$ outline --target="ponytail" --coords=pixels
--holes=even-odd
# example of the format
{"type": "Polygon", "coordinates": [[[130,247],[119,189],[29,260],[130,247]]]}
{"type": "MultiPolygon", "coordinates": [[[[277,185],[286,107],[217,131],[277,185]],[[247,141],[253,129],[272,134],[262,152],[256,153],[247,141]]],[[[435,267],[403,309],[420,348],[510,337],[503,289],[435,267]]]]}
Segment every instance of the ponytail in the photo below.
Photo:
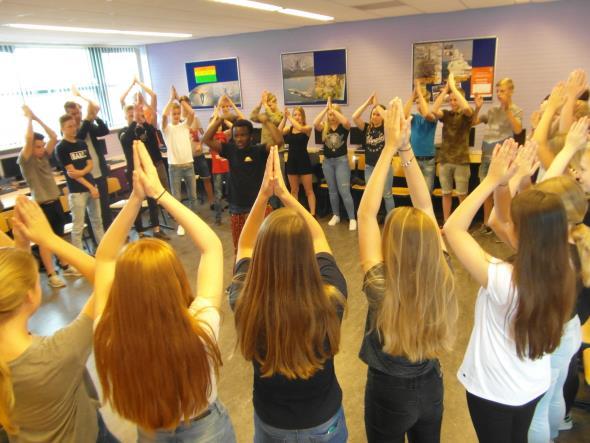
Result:
{"type": "Polygon", "coordinates": [[[18,434],[18,428],[10,419],[10,415],[15,402],[13,388],[10,372],[10,370],[4,360],[0,359],[0,424],[8,434],[18,434]]]}

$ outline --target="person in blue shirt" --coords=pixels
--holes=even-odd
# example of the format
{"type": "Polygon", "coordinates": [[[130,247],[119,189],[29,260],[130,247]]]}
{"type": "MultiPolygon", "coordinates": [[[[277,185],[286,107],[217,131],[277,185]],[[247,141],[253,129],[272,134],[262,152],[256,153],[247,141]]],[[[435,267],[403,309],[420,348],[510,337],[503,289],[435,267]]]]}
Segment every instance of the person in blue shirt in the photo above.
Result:
{"type": "Polygon", "coordinates": [[[411,145],[416,157],[417,162],[426,181],[429,191],[432,193],[435,175],[435,151],[434,140],[437,123],[437,118],[431,111],[428,102],[430,94],[421,83],[420,80],[415,80],[415,86],[411,96],[406,103],[404,109],[406,117],[409,117],[414,103],[418,105],[418,113],[412,113],[411,132],[411,145]]]}

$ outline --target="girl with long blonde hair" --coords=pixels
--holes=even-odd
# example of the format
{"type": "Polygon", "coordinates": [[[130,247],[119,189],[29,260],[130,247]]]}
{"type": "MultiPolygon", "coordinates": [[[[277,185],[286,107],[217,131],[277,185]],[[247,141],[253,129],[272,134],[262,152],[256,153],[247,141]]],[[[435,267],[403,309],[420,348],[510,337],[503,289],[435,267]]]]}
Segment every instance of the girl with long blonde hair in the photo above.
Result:
{"type": "Polygon", "coordinates": [[[463,201],[444,226],[445,238],[463,265],[481,286],[476,304],[474,326],[463,362],[458,372],[459,381],[466,387],[469,411],[480,442],[525,443],[536,406],[551,386],[552,372],[550,354],[558,350],[565,326],[571,318],[576,298],[576,274],[571,262],[567,214],[562,201],[556,194],[533,188],[518,193],[510,202],[510,219],[513,243],[517,251],[511,261],[503,261],[487,255],[468,231],[474,215],[489,195],[495,191],[496,206],[500,209],[500,193],[508,194],[512,187],[510,181],[520,169],[532,170],[537,146],[531,142],[520,148],[512,139],[496,145],[488,173],[477,188],[463,201]],[[519,156],[528,160],[520,163],[519,156]]]}
{"type": "Polygon", "coordinates": [[[401,101],[397,98],[391,102],[388,111],[383,111],[385,144],[363,195],[359,209],[359,249],[362,269],[365,274],[363,289],[368,300],[369,307],[360,357],[368,366],[367,383],[365,393],[365,426],[368,442],[404,442],[406,436],[413,442],[439,442],[443,408],[443,382],[438,357],[451,350],[457,317],[457,304],[454,288],[454,279],[448,263],[449,259],[436,221],[428,188],[409,144],[411,118],[405,121],[401,101]],[[400,156],[414,207],[400,207],[390,211],[381,236],[377,219],[383,188],[393,156],[398,151],[400,156]]]}
{"type": "Polygon", "coordinates": [[[322,133],[323,150],[324,158],[322,164],[322,168],[328,187],[330,203],[333,215],[327,225],[334,226],[340,222],[340,206],[339,199],[342,198],[349,220],[349,230],[353,231],[357,229],[357,225],[353,201],[350,190],[350,169],[348,158],[347,140],[351,125],[347,118],[342,114],[338,105],[332,103],[328,97],[327,105],[316,117],[313,124],[316,130],[322,133]]]}
{"type": "Polygon", "coordinates": [[[33,241],[74,266],[92,283],[94,276],[94,259],[56,235],[37,203],[21,195],[16,202],[13,232],[16,248],[4,233],[0,236],[0,280],[0,424],[8,434],[10,441],[27,442],[110,442],[117,441],[106,428],[98,410],[99,405],[94,387],[86,370],[86,363],[92,349],[93,323],[96,314],[94,297],[90,297],[75,320],[49,337],[30,334],[28,326],[29,319],[41,305],[41,292],[37,262],[29,250],[29,241],[33,241]]]}
{"type": "Polygon", "coordinates": [[[220,240],[205,222],[170,195],[163,187],[143,143],[134,141],[134,190],[127,203],[105,235],[97,250],[95,289],[97,318],[94,342],[96,365],[105,398],[117,413],[138,426],[138,442],[162,441],[174,437],[175,441],[234,442],[235,437],[229,416],[217,397],[216,381],[221,363],[221,356],[217,345],[220,323],[219,307],[222,293],[223,254],[220,240]],[[157,239],[143,239],[124,246],[130,228],[146,196],[153,198],[171,214],[186,231],[201,254],[197,274],[196,297],[192,294],[188,278],[178,257],[170,245],[157,239]]]}
{"type": "Polygon", "coordinates": [[[290,191],[294,198],[298,199],[300,184],[302,184],[306,195],[310,213],[315,216],[316,212],[316,198],[313,189],[311,160],[307,149],[308,141],[313,127],[306,124],[306,117],[304,109],[300,106],[296,106],[291,113],[286,107],[283,119],[279,125],[279,130],[282,130],[285,143],[288,147],[288,158],[286,164],[286,172],[289,182],[290,191]],[[286,128],[287,121],[291,124],[286,128]]]}
{"type": "Polygon", "coordinates": [[[319,224],[287,190],[282,178],[277,150],[274,146],[268,158],[262,186],[240,237],[233,283],[230,290],[230,304],[235,311],[235,321],[238,339],[237,345],[245,359],[252,362],[254,367],[254,441],[258,443],[286,439],[317,438],[324,442],[345,442],[348,435],[342,405],[342,393],[334,369],[334,355],[338,352],[340,339],[340,326],[347,289],[345,279],[336,264],[329,245],[319,224]],[[267,201],[274,193],[285,206],[264,218],[267,201]]]}

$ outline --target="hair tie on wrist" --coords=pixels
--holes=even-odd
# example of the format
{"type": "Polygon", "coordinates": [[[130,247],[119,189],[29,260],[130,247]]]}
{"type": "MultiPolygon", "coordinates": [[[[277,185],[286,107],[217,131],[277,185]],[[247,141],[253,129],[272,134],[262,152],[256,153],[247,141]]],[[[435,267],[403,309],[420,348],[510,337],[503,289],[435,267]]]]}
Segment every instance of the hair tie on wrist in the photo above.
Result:
{"type": "Polygon", "coordinates": [[[409,160],[405,162],[401,162],[401,166],[404,168],[408,167],[411,164],[415,157],[413,155],[409,160]]]}
{"type": "Polygon", "coordinates": [[[164,189],[161,193],[155,200],[156,204],[159,201],[162,196],[166,193],[166,189],[164,189]]]}

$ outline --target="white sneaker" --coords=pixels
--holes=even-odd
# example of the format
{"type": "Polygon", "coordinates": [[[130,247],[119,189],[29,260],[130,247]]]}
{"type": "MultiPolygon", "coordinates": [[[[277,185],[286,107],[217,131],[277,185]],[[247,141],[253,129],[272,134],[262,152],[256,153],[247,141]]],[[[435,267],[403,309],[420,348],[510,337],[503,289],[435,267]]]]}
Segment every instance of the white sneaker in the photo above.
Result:
{"type": "Polygon", "coordinates": [[[179,224],[177,231],[177,235],[180,236],[184,236],[185,234],[185,229],[180,225],[179,224]]]}
{"type": "Polygon", "coordinates": [[[61,288],[66,286],[65,282],[56,274],[54,274],[48,277],[48,283],[51,287],[56,288],[61,288]]]}
{"type": "Polygon", "coordinates": [[[64,276],[73,277],[79,277],[82,275],[74,266],[70,265],[67,268],[62,271],[62,273],[64,276]]]}
{"type": "Polygon", "coordinates": [[[573,427],[573,421],[571,415],[567,414],[562,420],[558,428],[559,431],[567,430],[571,430],[573,427]]]}
{"type": "Polygon", "coordinates": [[[357,229],[357,221],[353,219],[349,221],[349,231],[356,231],[357,229]]]}
{"type": "Polygon", "coordinates": [[[334,226],[339,223],[340,223],[340,217],[335,215],[330,219],[330,221],[328,223],[329,226],[334,226]]]}

